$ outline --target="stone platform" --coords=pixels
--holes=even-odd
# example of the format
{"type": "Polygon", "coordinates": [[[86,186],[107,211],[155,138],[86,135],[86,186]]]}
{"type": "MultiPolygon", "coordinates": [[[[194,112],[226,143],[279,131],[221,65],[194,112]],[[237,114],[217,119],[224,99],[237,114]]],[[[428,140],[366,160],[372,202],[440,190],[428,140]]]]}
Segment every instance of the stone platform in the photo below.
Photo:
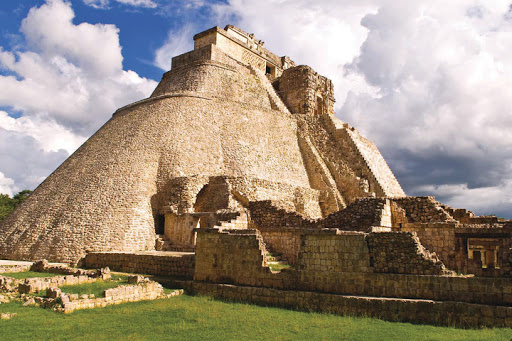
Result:
{"type": "Polygon", "coordinates": [[[478,326],[493,327],[512,327],[512,307],[480,304],[452,301],[439,301],[423,299],[390,298],[333,294],[307,291],[281,290],[262,287],[242,286],[199,282],[185,281],[181,283],[189,293],[209,296],[225,300],[238,302],[239,301],[268,306],[274,306],[303,311],[312,311],[342,315],[369,317],[392,321],[474,328],[478,326]]]}
{"type": "Polygon", "coordinates": [[[162,251],[130,252],[119,252],[113,251],[111,252],[89,252],[84,259],[84,266],[88,268],[99,268],[108,266],[111,270],[115,271],[135,273],[163,276],[168,276],[179,277],[185,279],[193,279],[195,263],[195,252],[168,252],[162,251]]]}

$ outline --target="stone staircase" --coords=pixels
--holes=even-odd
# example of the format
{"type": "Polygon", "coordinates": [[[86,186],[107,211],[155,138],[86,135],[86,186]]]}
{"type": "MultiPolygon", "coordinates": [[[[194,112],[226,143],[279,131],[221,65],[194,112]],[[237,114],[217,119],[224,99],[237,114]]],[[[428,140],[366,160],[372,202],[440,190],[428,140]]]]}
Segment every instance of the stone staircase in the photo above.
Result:
{"type": "Polygon", "coordinates": [[[270,81],[266,76],[264,72],[255,68],[249,64],[248,67],[253,75],[255,75],[260,81],[267,93],[268,94],[272,109],[280,111],[289,114],[291,113],[284,103],[275,90],[270,81]]]}

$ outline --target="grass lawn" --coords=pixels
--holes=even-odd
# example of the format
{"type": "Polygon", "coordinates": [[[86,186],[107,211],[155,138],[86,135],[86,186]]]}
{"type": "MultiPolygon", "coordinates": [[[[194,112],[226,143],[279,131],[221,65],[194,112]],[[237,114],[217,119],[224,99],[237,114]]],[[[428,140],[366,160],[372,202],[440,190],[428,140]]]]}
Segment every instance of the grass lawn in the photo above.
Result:
{"type": "Polygon", "coordinates": [[[468,330],[387,322],[375,319],[346,317],[324,314],[299,312],[275,308],[260,307],[241,303],[227,303],[206,298],[183,295],[169,299],[131,303],[90,310],[81,310],[67,315],[36,307],[22,307],[18,301],[0,305],[0,312],[15,312],[19,315],[9,320],[0,320],[0,339],[5,340],[31,339],[46,340],[189,340],[378,340],[407,340],[510,340],[512,336],[512,329],[488,329],[468,330]]]}
{"type": "Polygon", "coordinates": [[[23,271],[25,272],[9,273],[0,273],[1,276],[9,277],[17,279],[22,279],[40,277],[48,277],[63,276],[61,275],[51,273],[47,273],[28,271],[23,271]]]}

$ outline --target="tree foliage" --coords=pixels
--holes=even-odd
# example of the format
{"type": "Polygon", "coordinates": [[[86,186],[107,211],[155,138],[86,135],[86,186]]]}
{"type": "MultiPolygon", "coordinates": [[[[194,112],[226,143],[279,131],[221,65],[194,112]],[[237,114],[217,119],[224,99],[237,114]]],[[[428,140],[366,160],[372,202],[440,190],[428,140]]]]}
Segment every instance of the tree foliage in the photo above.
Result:
{"type": "Polygon", "coordinates": [[[17,206],[27,198],[31,192],[30,190],[23,190],[11,198],[8,194],[0,194],[0,221],[7,217],[15,208],[17,206]]]}

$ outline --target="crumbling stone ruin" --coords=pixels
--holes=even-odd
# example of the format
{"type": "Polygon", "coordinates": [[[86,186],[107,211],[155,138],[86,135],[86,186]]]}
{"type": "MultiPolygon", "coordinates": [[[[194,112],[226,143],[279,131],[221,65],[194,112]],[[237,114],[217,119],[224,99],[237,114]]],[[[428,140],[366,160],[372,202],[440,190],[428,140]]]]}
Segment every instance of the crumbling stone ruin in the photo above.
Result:
{"type": "Polygon", "coordinates": [[[194,36],[194,50],[173,58],[171,67],[150,97],[117,110],[111,119],[52,174],[0,225],[0,258],[32,260],[46,258],[54,261],[77,262],[92,268],[108,266],[115,270],[178,277],[190,291],[221,297],[307,309],[373,316],[387,319],[442,324],[512,326],[511,242],[512,222],[475,216],[472,212],[438,203],[433,197],[407,197],[374,143],[361,136],[357,130],[334,116],[334,92],[332,82],[308,66],[297,65],[288,57],[279,57],[266,49],[263,42],[230,24],[223,29],[215,27],[194,36]]]}
{"type": "MultiPolygon", "coordinates": [[[[123,303],[174,297],[183,294],[183,290],[173,290],[166,294],[161,284],[140,275],[134,275],[128,276],[128,284],[122,284],[104,291],[103,297],[97,297],[93,294],[70,294],[62,291],[60,287],[103,281],[112,279],[109,267],[92,270],[88,270],[59,265],[51,265],[45,260],[32,263],[28,269],[24,266],[12,266],[4,273],[0,274],[0,304],[11,301],[22,301],[24,306],[38,306],[64,313],[71,313],[76,310],[104,307],[123,303]],[[23,272],[28,270],[41,273],[58,274],[63,276],[54,276],[19,279],[8,276],[16,272],[23,272]],[[44,291],[44,296],[39,294],[44,291]]],[[[17,315],[9,313],[3,313],[0,319],[9,319],[17,315]]]]}

